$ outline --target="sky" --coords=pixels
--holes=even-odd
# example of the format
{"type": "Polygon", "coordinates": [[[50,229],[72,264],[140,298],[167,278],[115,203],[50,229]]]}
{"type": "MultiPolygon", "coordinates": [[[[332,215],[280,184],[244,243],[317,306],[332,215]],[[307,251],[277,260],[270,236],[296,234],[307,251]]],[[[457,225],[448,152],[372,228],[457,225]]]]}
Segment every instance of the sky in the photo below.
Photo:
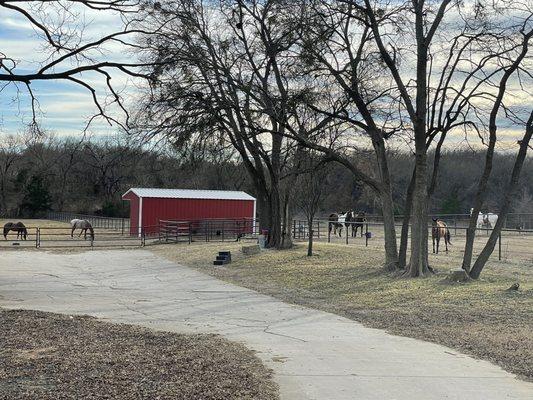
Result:
{"type": "MultiPolygon", "coordinates": [[[[57,136],[80,136],[90,117],[94,115],[97,109],[88,90],[72,82],[55,80],[53,81],[34,81],[31,86],[38,100],[38,108],[37,119],[42,129],[57,136]]],[[[18,61],[17,72],[22,73],[31,73],[44,63],[49,52],[43,50],[43,41],[32,27],[20,14],[0,7],[0,51],[18,61]]],[[[32,118],[30,98],[25,85],[10,84],[0,92],[0,135],[20,134],[25,131],[32,118]]],[[[84,33],[85,39],[120,30],[122,25],[120,18],[116,15],[108,13],[87,11],[76,16],[77,21],[85,21],[88,25],[84,33]]],[[[96,89],[100,99],[104,101],[109,94],[106,88],[104,79],[96,74],[90,73],[82,75],[84,81],[89,82],[96,89]]],[[[118,130],[116,126],[111,126],[100,119],[92,123],[89,132],[97,136],[114,136],[118,130]]],[[[113,73],[113,81],[120,91],[135,87],[123,74],[113,73]]],[[[116,54],[124,57],[124,51],[114,51],[110,47],[107,52],[97,57],[101,60],[116,58],[116,54]]],[[[117,109],[111,108],[110,113],[114,116],[121,117],[117,109]]]]}
{"type": "MultiPolygon", "coordinates": [[[[80,136],[89,118],[95,114],[96,108],[88,91],[76,84],[64,81],[34,81],[32,88],[38,100],[38,110],[37,119],[44,130],[57,136],[80,136]]],[[[0,6],[0,51],[18,61],[18,73],[28,73],[34,71],[44,62],[48,52],[44,51],[42,45],[43,41],[24,17],[0,6]]],[[[0,92],[0,135],[21,134],[31,120],[30,98],[24,85],[9,85],[0,92]]],[[[87,25],[84,31],[84,40],[100,37],[104,34],[121,30],[122,23],[118,15],[107,12],[100,12],[84,9],[74,10],[76,14],[69,26],[82,22],[87,25]]],[[[516,140],[523,135],[522,128],[518,128],[501,121],[499,136],[504,139],[498,145],[500,150],[516,149],[516,140]]],[[[116,88],[123,92],[126,104],[132,105],[139,94],[136,84],[122,74],[112,73],[116,88]]],[[[119,130],[117,126],[111,126],[100,119],[92,123],[89,131],[91,135],[99,137],[114,137],[119,130]]],[[[131,56],[119,47],[115,46],[106,48],[103,54],[95,56],[98,59],[131,60],[131,56]]],[[[101,77],[90,73],[83,76],[84,81],[90,82],[97,92],[103,102],[109,94],[101,77]]],[[[450,148],[463,148],[469,146],[462,133],[455,133],[449,142],[450,148]]],[[[120,120],[123,116],[116,107],[110,107],[109,113],[120,120]]],[[[523,105],[529,102],[521,98],[515,101],[523,105]]],[[[397,146],[403,147],[406,142],[398,141],[397,146]]]]}

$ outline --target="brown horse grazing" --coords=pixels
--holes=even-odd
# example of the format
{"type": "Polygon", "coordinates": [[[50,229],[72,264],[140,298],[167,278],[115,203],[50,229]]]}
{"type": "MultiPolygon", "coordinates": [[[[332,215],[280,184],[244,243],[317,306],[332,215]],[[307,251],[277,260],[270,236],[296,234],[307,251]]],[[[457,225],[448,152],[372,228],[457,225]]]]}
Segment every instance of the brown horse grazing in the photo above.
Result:
{"type": "Polygon", "coordinates": [[[446,223],[438,218],[433,218],[432,229],[433,253],[438,254],[439,250],[439,244],[441,237],[444,238],[446,250],[448,253],[448,244],[451,244],[451,235],[446,223]],[[436,252],[435,250],[435,239],[437,243],[436,252]]]}
{"type": "Polygon", "coordinates": [[[27,229],[23,223],[19,221],[19,222],[15,223],[9,222],[4,225],[3,230],[3,235],[5,239],[6,240],[7,240],[7,236],[10,231],[14,231],[17,232],[17,240],[18,240],[20,236],[20,239],[27,240],[27,229]]]}
{"type": "Polygon", "coordinates": [[[328,231],[330,235],[332,230],[333,230],[333,234],[336,235],[337,233],[337,228],[339,233],[339,237],[343,236],[342,235],[342,229],[343,225],[342,222],[339,222],[339,217],[344,216],[342,212],[339,216],[339,214],[335,213],[329,215],[328,219],[329,223],[328,224],[328,231]]]}

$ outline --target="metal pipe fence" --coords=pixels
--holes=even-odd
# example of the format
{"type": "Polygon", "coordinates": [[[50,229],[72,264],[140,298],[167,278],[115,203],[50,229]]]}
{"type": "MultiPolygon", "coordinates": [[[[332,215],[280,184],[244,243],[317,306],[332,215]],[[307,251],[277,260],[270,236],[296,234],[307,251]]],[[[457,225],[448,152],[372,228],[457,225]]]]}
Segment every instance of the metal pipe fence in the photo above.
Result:
{"type": "Polygon", "coordinates": [[[65,212],[58,212],[52,211],[47,213],[47,219],[62,222],[69,222],[74,219],[80,219],[89,221],[94,228],[113,229],[121,232],[121,234],[128,234],[130,230],[130,220],[127,218],[123,218],[105,217],[92,215],[80,214],[65,212]]]}
{"type": "MultiPolygon", "coordinates": [[[[505,219],[504,224],[504,229],[520,229],[524,230],[533,229],[533,213],[509,213],[505,219]]],[[[450,226],[456,226],[459,228],[467,227],[469,223],[470,214],[429,214],[428,217],[430,222],[432,218],[439,218],[445,221],[450,226]]],[[[382,215],[376,214],[367,214],[366,217],[367,221],[372,222],[383,222],[383,218],[382,215]]],[[[403,223],[404,215],[399,214],[395,216],[395,221],[399,223],[403,223]]],[[[327,217],[322,217],[321,220],[327,220],[327,217]]]]}
{"type": "Polygon", "coordinates": [[[257,239],[259,232],[259,221],[256,219],[248,219],[205,219],[181,221],[173,220],[159,220],[159,240],[166,242],[184,242],[203,241],[207,242],[246,239],[257,239]]]}
{"type": "MultiPolygon", "coordinates": [[[[313,220],[313,225],[310,230],[307,220],[293,220],[292,233],[294,240],[304,241],[309,239],[309,234],[313,234],[313,240],[324,241],[332,243],[381,248],[384,243],[384,224],[380,222],[367,221],[359,222],[348,222],[336,223],[326,220],[313,220]]],[[[497,256],[499,260],[508,259],[524,260],[528,262],[533,262],[533,229],[515,229],[503,228],[499,234],[497,243],[493,253],[493,257],[497,256]]],[[[450,226],[446,228],[450,231],[454,252],[458,247],[463,250],[466,237],[467,226],[450,226]]],[[[475,249],[480,250],[485,244],[493,229],[476,227],[475,249]]],[[[432,252],[432,225],[428,224],[429,251],[432,252]]],[[[401,224],[397,223],[395,227],[399,239],[401,224]]],[[[440,239],[444,247],[444,238],[440,239]]]]}

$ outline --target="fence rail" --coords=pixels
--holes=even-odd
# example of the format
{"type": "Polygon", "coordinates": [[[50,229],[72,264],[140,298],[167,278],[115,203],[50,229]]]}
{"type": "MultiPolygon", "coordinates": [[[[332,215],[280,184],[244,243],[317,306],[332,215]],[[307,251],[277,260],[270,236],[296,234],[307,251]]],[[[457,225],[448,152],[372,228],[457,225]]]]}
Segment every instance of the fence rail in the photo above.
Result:
{"type": "MultiPolygon", "coordinates": [[[[313,240],[322,240],[331,243],[340,243],[348,245],[372,246],[378,248],[384,244],[384,224],[380,222],[367,221],[361,222],[349,222],[337,223],[337,227],[331,221],[320,219],[314,220],[311,229],[306,220],[293,220],[292,235],[295,240],[308,240],[311,233],[313,240]],[[357,235],[352,235],[357,226],[357,235]]],[[[513,258],[533,262],[533,229],[517,229],[503,228],[499,235],[494,254],[500,260],[507,258],[513,258]]],[[[457,240],[461,243],[459,247],[463,246],[466,235],[467,226],[448,226],[452,240],[457,248],[457,240]]],[[[492,231],[492,228],[476,227],[475,247],[481,250],[492,231]]],[[[431,243],[432,237],[432,225],[428,223],[428,236],[431,243]]],[[[401,223],[395,224],[398,234],[401,223]]],[[[429,251],[433,249],[430,244],[429,251]]]]}
{"type": "Polygon", "coordinates": [[[47,212],[47,219],[56,221],[65,222],[69,222],[74,219],[88,220],[94,228],[114,229],[121,232],[121,234],[128,234],[130,229],[130,220],[127,218],[123,218],[105,217],[92,215],[80,214],[65,212],[47,212]]]}
{"type": "MultiPolygon", "coordinates": [[[[533,229],[533,213],[509,213],[505,219],[504,224],[504,228],[509,229],[533,229]]],[[[470,214],[428,214],[429,222],[430,222],[432,218],[439,218],[445,220],[449,225],[456,226],[459,228],[467,227],[470,219],[470,214]]],[[[383,218],[382,215],[376,214],[367,214],[366,217],[367,221],[372,222],[383,222],[383,218]]],[[[399,214],[395,216],[395,221],[399,223],[403,223],[404,215],[399,214]]],[[[323,216],[319,219],[327,222],[327,216],[323,216]]]]}
{"type": "MultiPolygon", "coordinates": [[[[67,222],[75,218],[90,220],[94,227],[95,239],[78,237],[79,231],[71,238],[71,228],[67,225],[60,227],[28,226],[27,239],[15,239],[15,233],[10,233],[8,239],[0,241],[0,247],[31,247],[44,248],[59,247],[68,248],[85,247],[89,248],[108,247],[143,246],[147,244],[166,243],[182,243],[224,241],[233,241],[247,239],[257,240],[260,231],[258,219],[202,219],[185,221],[169,220],[160,220],[156,226],[130,227],[129,219],[109,218],[67,213],[50,213],[50,219],[67,222]]],[[[382,249],[384,242],[383,222],[373,220],[372,216],[368,216],[366,221],[360,222],[337,223],[337,229],[328,219],[316,219],[310,228],[307,221],[295,219],[287,229],[291,231],[294,240],[299,241],[307,240],[311,234],[314,240],[372,248],[377,250],[382,249]]],[[[505,227],[500,233],[494,254],[499,260],[514,259],[527,262],[533,262],[533,228],[524,228],[516,229],[505,227]]],[[[448,224],[454,249],[462,249],[466,238],[467,225],[461,225],[449,217],[460,215],[440,215],[448,224]]],[[[476,228],[475,247],[479,250],[483,247],[492,231],[492,228],[476,228]]],[[[428,222],[428,230],[431,250],[431,224],[428,222]]],[[[397,222],[397,234],[399,234],[401,223],[397,222]]]]}
{"type": "Polygon", "coordinates": [[[172,241],[176,242],[185,241],[189,243],[193,241],[203,241],[207,242],[217,240],[223,241],[228,240],[237,240],[243,238],[257,238],[259,231],[259,221],[256,219],[205,219],[181,221],[173,220],[159,220],[159,240],[167,242],[172,241]]]}

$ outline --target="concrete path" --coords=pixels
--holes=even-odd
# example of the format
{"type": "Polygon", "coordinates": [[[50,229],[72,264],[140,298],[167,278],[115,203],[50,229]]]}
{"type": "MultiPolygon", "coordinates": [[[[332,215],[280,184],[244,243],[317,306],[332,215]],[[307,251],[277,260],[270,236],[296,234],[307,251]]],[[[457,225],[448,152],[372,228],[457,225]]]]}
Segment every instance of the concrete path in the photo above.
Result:
{"type": "Polygon", "coordinates": [[[291,400],[308,399],[332,400],[353,399],[362,400],[467,399],[472,400],[533,399],[533,384],[521,381],[488,362],[473,359],[444,347],[412,339],[393,336],[379,330],[367,328],[356,322],[331,314],[288,304],[243,288],[223,282],[193,270],[159,258],[150,252],[141,250],[93,251],[75,254],[54,254],[38,251],[3,251],[0,260],[0,307],[21,308],[75,314],[88,314],[113,321],[138,324],[158,329],[180,332],[216,332],[256,350],[265,363],[275,371],[275,378],[279,384],[282,398],[291,400]]]}

